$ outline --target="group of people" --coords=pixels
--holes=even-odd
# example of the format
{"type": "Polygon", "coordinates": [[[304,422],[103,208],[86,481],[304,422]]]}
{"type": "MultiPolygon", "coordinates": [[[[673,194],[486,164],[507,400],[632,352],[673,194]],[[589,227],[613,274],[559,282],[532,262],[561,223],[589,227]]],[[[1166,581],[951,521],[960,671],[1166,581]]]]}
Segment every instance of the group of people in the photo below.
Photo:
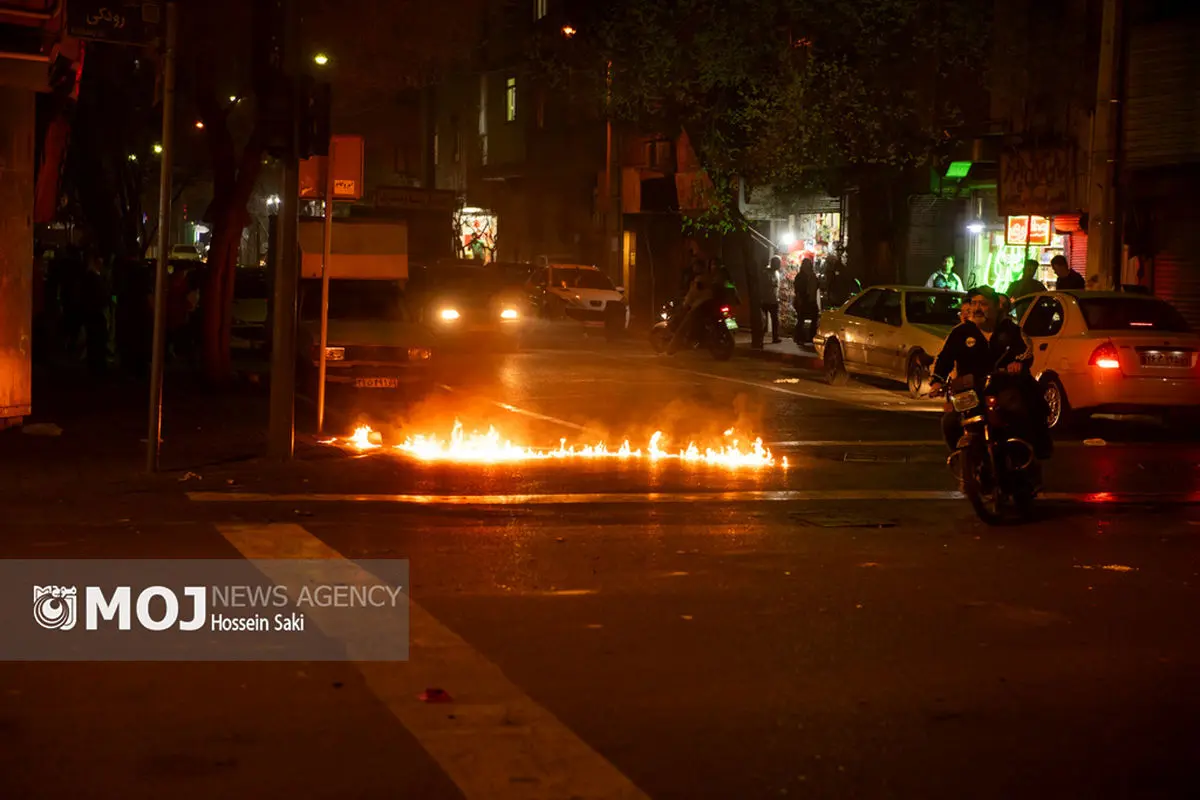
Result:
{"type": "MultiPolygon", "coordinates": [[[[856,282],[850,278],[843,262],[836,251],[826,257],[821,274],[818,274],[814,260],[810,257],[803,258],[799,269],[793,279],[792,305],[796,318],[793,340],[799,345],[810,344],[815,334],[822,303],[827,307],[837,306],[849,298],[855,290],[856,282]]],[[[765,271],[765,279],[760,280],[760,304],[765,318],[766,330],[771,336],[772,343],[782,342],[779,313],[783,261],[779,255],[771,257],[765,271]]]]}
{"type": "MultiPolygon", "coordinates": [[[[1046,292],[1046,286],[1035,277],[1040,265],[1036,259],[1027,259],[1024,263],[1021,277],[1009,285],[1006,294],[1009,298],[1015,298],[1038,292],[1046,292]]],[[[1087,287],[1083,276],[1071,269],[1066,258],[1060,254],[1051,259],[1051,267],[1056,275],[1056,290],[1082,290],[1087,287]]],[[[926,288],[963,291],[963,283],[954,270],[955,260],[953,256],[946,256],[939,270],[932,273],[925,284],[926,288]]]]}

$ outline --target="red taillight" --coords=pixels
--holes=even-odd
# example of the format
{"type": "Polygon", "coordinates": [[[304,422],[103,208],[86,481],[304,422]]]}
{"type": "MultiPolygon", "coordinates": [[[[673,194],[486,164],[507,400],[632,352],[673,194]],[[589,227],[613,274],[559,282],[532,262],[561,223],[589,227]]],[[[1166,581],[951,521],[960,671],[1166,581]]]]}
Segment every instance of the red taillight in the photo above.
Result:
{"type": "Polygon", "coordinates": [[[1119,354],[1117,348],[1110,342],[1106,342],[1095,349],[1089,361],[1089,365],[1099,367],[1105,369],[1120,369],[1119,354]]]}
{"type": "Polygon", "coordinates": [[[997,408],[998,400],[995,396],[988,396],[986,399],[986,405],[989,410],[994,410],[997,408]]]}
{"type": "Polygon", "coordinates": [[[726,314],[730,313],[731,309],[729,306],[725,306],[720,309],[722,313],[726,314]]]}

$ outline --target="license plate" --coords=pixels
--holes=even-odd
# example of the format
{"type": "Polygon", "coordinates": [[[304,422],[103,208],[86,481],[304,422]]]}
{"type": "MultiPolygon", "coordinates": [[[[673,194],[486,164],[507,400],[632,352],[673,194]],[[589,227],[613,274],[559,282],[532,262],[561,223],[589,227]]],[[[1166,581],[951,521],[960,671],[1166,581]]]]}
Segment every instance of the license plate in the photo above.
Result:
{"type": "Polygon", "coordinates": [[[732,318],[726,318],[725,323],[726,327],[730,330],[738,330],[738,325],[736,319],[732,318]]]}
{"type": "Polygon", "coordinates": [[[355,388],[398,388],[400,379],[396,378],[378,377],[380,378],[355,378],[355,388]]]}
{"type": "Polygon", "coordinates": [[[953,396],[953,405],[956,411],[963,413],[969,411],[977,406],[979,402],[976,392],[972,390],[962,393],[953,396]]]}
{"type": "Polygon", "coordinates": [[[1184,351],[1153,351],[1140,353],[1142,366],[1157,367],[1191,368],[1191,353],[1184,351]]]}

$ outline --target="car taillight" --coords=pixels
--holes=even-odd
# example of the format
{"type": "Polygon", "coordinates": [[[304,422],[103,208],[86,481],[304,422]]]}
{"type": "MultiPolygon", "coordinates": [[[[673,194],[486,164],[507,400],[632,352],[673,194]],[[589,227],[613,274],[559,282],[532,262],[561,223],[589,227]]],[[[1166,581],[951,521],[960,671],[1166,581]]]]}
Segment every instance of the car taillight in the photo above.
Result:
{"type": "Polygon", "coordinates": [[[996,410],[998,402],[996,396],[988,396],[986,399],[986,405],[988,410],[996,410]]]}
{"type": "Polygon", "coordinates": [[[1110,342],[1106,342],[1096,348],[1093,352],[1089,361],[1089,365],[1098,367],[1104,369],[1120,369],[1119,353],[1115,345],[1110,342]]]}
{"type": "Polygon", "coordinates": [[[731,309],[729,306],[723,306],[725,307],[721,307],[720,311],[724,314],[726,314],[730,313],[731,309]]]}

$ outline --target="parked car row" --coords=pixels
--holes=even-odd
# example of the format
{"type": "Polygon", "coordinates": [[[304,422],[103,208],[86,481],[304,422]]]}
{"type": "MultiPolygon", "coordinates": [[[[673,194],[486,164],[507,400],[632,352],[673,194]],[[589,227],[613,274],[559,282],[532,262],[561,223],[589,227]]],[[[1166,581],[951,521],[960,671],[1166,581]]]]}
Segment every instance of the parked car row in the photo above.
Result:
{"type": "MultiPolygon", "coordinates": [[[[1094,413],[1166,412],[1200,408],[1200,337],[1169,302],[1143,294],[1070,290],[1041,292],[1017,299],[1010,313],[1034,346],[1033,374],[1042,386],[1049,408],[1052,428],[1094,413]]],[[[906,286],[868,287],[840,307],[822,312],[814,344],[830,385],[844,384],[852,373],[904,382],[913,398],[927,394],[931,363],[951,329],[957,324],[966,293],[906,286]]]]}

